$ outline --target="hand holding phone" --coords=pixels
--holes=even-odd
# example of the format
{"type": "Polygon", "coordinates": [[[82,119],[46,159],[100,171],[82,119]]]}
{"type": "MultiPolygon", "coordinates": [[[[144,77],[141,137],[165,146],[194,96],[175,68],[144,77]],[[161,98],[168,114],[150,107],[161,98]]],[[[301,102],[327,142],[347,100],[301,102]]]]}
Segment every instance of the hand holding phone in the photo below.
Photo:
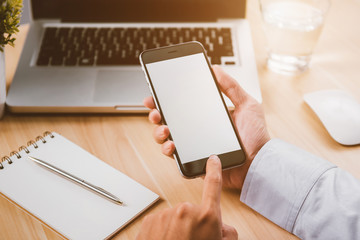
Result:
{"type": "MultiPolygon", "coordinates": [[[[218,66],[213,66],[213,70],[215,74],[222,92],[234,103],[235,109],[231,116],[239,134],[244,137],[243,145],[246,150],[247,160],[243,166],[223,171],[223,186],[230,188],[241,189],[249,167],[253,159],[257,153],[270,138],[265,123],[264,113],[260,104],[243,90],[236,81],[227,74],[218,66]]],[[[155,104],[152,96],[150,96],[144,99],[144,105],[150,109],[149,118],[150,122],[157,125],[154,129],[154,137],[157,142],[162,144],[162,150],[163,154],[172,157],[175,150],[175,144],[170,140],[168,140],[169,130],[166,125],[160,125],[162,120],[159,111],[155,109],[155,104]]]]}
{"type": "Polygon", "coordinates": [[[203,48],[200,43],[194,42],[152,50],[148,50],[141,54],[141,61],[156,105],[162,116],[163,123],[168,125],[170,132],[169,139],[174,141],[176,148],[173,155],[177,162],[181,172],[186,177],[195,177],[205,173],[206,162],[209,156],[215,154],[219,156],[222,163],[223,169],[231,168],[245,163],[245,155],[241,143],[231,119],[203,48]]]}

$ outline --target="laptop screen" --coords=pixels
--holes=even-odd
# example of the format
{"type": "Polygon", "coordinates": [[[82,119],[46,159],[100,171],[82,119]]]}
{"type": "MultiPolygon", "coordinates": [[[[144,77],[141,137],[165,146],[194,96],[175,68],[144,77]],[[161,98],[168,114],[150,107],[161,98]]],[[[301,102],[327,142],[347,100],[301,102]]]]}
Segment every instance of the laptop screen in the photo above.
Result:
{"type": "Polygon", "coordinates": [[[65,22],[171,22],[213,21],[218,19],[235,18],[245,18],[246,0],[226,0],[222,1],[218,0],[32,0],[32,10],[34,19],[60,19],[65,22]]]}

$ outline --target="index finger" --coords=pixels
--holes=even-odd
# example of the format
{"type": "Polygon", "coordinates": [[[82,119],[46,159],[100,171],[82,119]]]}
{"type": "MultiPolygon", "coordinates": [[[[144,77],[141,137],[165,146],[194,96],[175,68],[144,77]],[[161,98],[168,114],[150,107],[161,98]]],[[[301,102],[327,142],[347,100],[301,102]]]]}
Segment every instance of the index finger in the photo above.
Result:
{"type": "Polygon", "coordinates": [[[155,109],[155,107],[156,107],[152,96],[148,96],[150,97],[146,97],[143,101],[144,106],[150,109],[155,109]]]}
{"type": "Polygon", "coordinates": [[[204,186],[202,200],[202,205],[209,207],[218,206],[220,206],[220,200],[222,185],[222,171],[220,159],[215,155],[213,155],[208,159],[206,167],[206,175],[204,181],[204,186]]]}

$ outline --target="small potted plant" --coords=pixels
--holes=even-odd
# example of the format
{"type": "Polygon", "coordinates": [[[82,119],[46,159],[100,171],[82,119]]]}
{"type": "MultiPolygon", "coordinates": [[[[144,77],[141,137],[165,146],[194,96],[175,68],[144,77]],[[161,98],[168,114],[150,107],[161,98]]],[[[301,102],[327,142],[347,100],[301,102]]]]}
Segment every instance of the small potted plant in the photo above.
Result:
{"type": "Polygon", "coordinates": [[[3,115],[6,95],[6,83],[5,68],[5,64],[4,49],[6,45],[14,46],[14,42],[15,40],[14,35],[19,31],[18,29],[20,21],[20,17],[22,8],[22,0],[0,0],[0,119],[3,115]]]}

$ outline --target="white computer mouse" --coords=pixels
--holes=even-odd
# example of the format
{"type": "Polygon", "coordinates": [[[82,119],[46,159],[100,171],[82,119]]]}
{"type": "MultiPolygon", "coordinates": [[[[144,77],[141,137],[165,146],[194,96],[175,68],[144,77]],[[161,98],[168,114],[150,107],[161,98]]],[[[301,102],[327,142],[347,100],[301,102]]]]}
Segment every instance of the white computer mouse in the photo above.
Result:
{"type": "Polygon", "coordinates": [[[347,92],[339,90],[323,90],[310,93],[304,95],[304,100],[316,114],[323,124],[333,139],[343,145],[353,145],[360,144],[360,105],[353,96],[349,95],[347,92]]]}

